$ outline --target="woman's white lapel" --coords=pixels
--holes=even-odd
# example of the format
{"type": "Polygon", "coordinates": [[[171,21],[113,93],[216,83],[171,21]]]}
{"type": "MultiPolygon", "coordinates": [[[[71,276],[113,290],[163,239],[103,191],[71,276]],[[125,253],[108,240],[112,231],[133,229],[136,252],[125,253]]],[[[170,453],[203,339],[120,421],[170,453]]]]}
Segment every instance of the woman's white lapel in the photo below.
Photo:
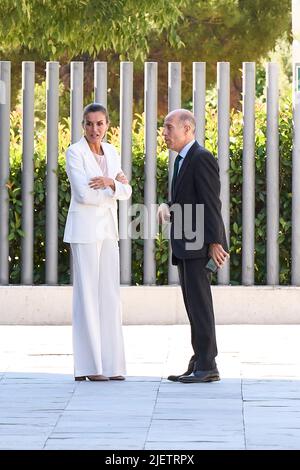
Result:
{"type": "Polygon", "coordinates": [[[83,135],[79,142],[81,145],[84,152],[85,160],[85,164],[87,164],[89,168],[92,168],[92,173],[95,173],[95,176],[102,176],[102,172],[95,158],[93,153],[90,148],[87,141],[83,135]]]}
{"type": "MultiPolygon", "coordinates": [[[[102,172],[95,158],[93,153],[90,148],[87,141],[83,135],[79,142],[83,149],[84,153],[86,157],[86,163],[88,163],[89,167],[92,167],[96,174],[102,176],[102,172]]],[[[108,175],[109,177],[114,178],[115,176],[115,169],[114,160],[111,153],[110,146],[106,142],[102,142],[102,147],[105,155],[107,167],[108,175]]]]}

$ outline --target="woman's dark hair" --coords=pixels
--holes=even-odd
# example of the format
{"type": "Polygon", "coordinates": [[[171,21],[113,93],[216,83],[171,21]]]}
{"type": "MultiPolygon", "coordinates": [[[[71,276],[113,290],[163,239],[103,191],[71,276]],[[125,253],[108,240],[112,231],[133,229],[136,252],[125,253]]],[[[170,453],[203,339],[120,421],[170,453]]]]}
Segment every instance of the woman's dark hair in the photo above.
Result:
{"type": "Polygon", "coordinates": [[[107,109],[102,105],[99,103],[90,103],[85,107],[83,111],[83,115],[82,124],[84,124],[85,118],[87,114],[94,112],[100,112],[104,114],[106,118],[106,122],[109,123],[109,117],[107,109]]]}

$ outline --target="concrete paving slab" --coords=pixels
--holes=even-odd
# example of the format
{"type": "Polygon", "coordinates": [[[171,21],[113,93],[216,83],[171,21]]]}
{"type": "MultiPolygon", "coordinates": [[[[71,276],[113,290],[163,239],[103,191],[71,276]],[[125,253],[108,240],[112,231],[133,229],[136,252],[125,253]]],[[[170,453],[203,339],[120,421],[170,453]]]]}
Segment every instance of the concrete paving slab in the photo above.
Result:
{"type": "Polygon", "coordinates": [[[124,326],[128,376],[125,382],[104,383],[86,382],[75,383],[73,377],[72,338],[69,326],[0,326],[0,449],[64,449],[147,450],[234,449],[300,449],[300,325],[217,325],[217,332],[219,351],[218,364],[222,381],[209,384],[189,384],[171,383],[165,379],[170,374],[184,371],[191,353],[190,334],[188,325],[136,326],[124,326]]]}
{"type": "Polygon", "coordinates": [[[256,380],[243,380],[243,397],[245,401],[255,400],[264,400],[287,399],[291,399],[300,400],[300,380],[260,380],[254,379],[256,380]]]}
{"type": "Polygon", "coordinates": [[[145,450],[207,450],[245,450],[245,446],[244,443],[236,442],[231,439],[230,442],[226,441],[199,441],[188,441],[184,442],[180,441],[174,442],[175,441],[169,442],[153,442],[147,441],[145,446],[145,450]]]}

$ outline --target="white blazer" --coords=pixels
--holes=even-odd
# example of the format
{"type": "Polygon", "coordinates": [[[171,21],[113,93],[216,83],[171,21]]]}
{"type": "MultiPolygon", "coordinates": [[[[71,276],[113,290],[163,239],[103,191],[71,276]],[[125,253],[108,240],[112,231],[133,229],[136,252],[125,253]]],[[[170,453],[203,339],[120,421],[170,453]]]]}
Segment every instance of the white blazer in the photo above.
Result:
{"type": "Polygon", "coordinates": [[[121,159],[115,147],[108,143],[102,142],[102,146],[106,159],[108,174],[109,177],[115,180],[115,192],[111,188],[99,189],[91,189],[88,184],[91,178],[98,176],[103,176],[100,168],[85,138],[83,136],[78,142],[71,145],[66,152],[66,170],[71,186],[71,199],[64,234],[64,242],[71,243],[92,243],[105,238],[118,238],[117,199],[121,200],[125,200],[130,198],[132,191],[130,184],[125,185],[114,179],[121,170],[121,159]]]}

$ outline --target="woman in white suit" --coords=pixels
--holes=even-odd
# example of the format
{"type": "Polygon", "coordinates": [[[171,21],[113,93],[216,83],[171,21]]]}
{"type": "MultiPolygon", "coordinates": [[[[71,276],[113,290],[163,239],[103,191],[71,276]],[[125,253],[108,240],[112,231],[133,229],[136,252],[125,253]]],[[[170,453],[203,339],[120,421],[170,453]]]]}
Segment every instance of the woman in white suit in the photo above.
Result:
{"type": "Polygon", "coordinates": [[[102,141],[109,126],[108,112],[101,104],[93,103],[84,108],[83,121],[84,136],[77,142],[71,145],[66,151],[66,170],[71,186],[71,200],[65,228],[64,241],[71,244],[74,270],[73,275],[73,332],[74,372],[75,380],[91,380],[95,381],[124,380],[125,362],[121,318],[117,205],[117,199],[124,200],[130,198],[132,190],[121,168],[120,156],[112,145],[102,141]]]}

